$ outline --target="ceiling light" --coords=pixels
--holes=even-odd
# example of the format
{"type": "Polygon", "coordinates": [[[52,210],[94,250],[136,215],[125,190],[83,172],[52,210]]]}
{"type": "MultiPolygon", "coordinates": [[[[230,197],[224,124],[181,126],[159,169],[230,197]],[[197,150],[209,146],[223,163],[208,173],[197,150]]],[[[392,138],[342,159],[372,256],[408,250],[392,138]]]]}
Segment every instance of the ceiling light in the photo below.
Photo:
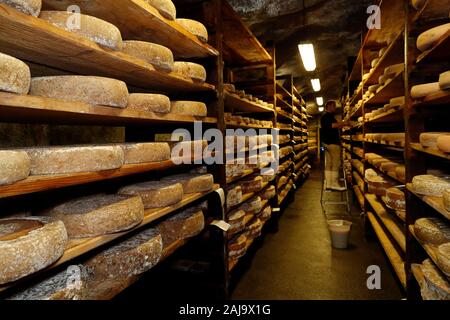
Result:
{"type": "Polygon", "coordinates": [[[317,96],[316,101],[319,106],[323,106],[324,102],[323,97],[318,97],[317,96]]]}
{"type": "Polygon", "coordinates": [[[314,91],[317,92],[319,92],[321,90],[321,86],[320,79],[311,79],[311,83],[314,91]]]}
{"type": "Polygon", "coordinates": [[[316,68],[316,62],[313,44],[309,43],[310,44],[299,44],[298,46],[303,63],[304,67],[305,67],[306,71],[314,71],[316,68]]]}
{"type": "Polygon", "coordinates": [[[323,112],[324,111],[324,107],[323,106],[318,108],[319,112],[323,112]]]}

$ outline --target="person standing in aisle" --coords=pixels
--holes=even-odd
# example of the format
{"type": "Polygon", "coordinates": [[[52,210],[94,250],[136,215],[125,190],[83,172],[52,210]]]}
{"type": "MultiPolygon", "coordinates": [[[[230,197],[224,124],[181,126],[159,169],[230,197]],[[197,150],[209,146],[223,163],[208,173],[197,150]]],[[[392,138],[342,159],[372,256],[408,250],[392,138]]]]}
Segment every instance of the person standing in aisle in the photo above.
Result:
{"type": "Polygon", "coordinates": [[[327,101],[325,108],[325,113],[321,119],[321,129],[320,127],[321,143],[325,150],[325,171],[326,189],[330,190],[341,191],[345,190],[345,187],[340,184],[340,171],[342,163],[341,158],[341,142],[339,129],[350,124],[346,122],[338,123],[338,120],[336,119],[337,105],[335,101],[327,101]]]}

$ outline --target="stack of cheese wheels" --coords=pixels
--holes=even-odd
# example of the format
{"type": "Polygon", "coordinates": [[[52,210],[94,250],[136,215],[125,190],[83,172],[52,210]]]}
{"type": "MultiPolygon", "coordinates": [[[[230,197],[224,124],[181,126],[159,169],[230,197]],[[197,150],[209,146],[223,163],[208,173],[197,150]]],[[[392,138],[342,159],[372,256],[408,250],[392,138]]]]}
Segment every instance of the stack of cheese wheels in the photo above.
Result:
{"type": "Polygon", "coordinates": [[[273,181],[276,177],[276,173],[274,169],[272,168],[266,168],[261,170],[261,173],[264,184],[265,183],[273,181]]]}
{"type": "Polygon", "coordinates": [[[257,176],[252,176],[248,178],[246,178],[240,181],[239,184],[242,189],[242,191],[244,194],[257,192],[261,190],[263,186],[263,180],[262,176],[256,175],[257,176]]]}
{"type": "Polygon", "coordinates": [[[42,4],[42,0],[0,0],[0,3],[3,3],[10,6],[23,13],[34,16],[34,17],[38,17],[41,10],[42,4]]]}
{"type": "Polygon", "coordinates": [[[172,243],[178,240],[182,240],[187,239],[193,237],[197,235],[204,229],[205,225],[205,220],[204,215],[202,211],[199,207],[192,207],[185,210],[170,217],[159,224],[158,228],[161,233],[163,241],[164,247],[166,247],[172,243]]]}
{"type": "Polygon", "coordinates": [[[157,9],[162,16],[166,18],[171,20],[175,20],[176,18],[176,8],[172,1],[170,0],[143,0],[147,3],[151,5],[157,9]]]}
{"type": "Polygon", "coordinates": [[[51,147],[33,148],[23,149],[27,153],[31,160],[31,175],[44,175],[63,174],[85,172],[91,172],[115,169],[122,167],[124,160],[124,154],[122,148],[118,146],[65,146],[63,147],[51,147]]]}
{"type": "Polygon", "coordinates": [[[129,143],[120,145],[123,150],[124,154],[124,164],[133,164],[148,163],[166,161],[170,159],[170,148],[168,143],[129,143]]]}
{"type": "Polygon", "coordinates": [[[197,21],[188,19],[177,19],[176,21],[184,28],[188,31],[195,35],[197,37],[202,41],[206,43],[207,41],[208,43],[208,32],[205,26],[201,23],[197,21]]]}
{"type": "Polygon", "coordinates": [[[50,76],[48,77],[39,77],[31,79],[30,95],[40,96],[71,101],[77,101],[95,105],[100,105],[121,108],[126,108],[128,101],[128,89],[126,85],[123,81],[103,77],[85,76],[50,76]]]}
{"type": "Polygon", "coordinates": [[[169,113],[171,109],[170,99],[167,96],[158,94],[151,94],[133,93],[129,95],[128,100],[127,109],[150,112],[161,113],[169,113]]]}
{"type": "Polygon", "coordinates": [[[41,214],[63,220],[70,238],[80,238],[93,237],[128,230],[136,226],[143,220],[144,212],[144,206],[140,197],[136,196],[131,197],[119,195],[110,195],[100,194],[77,199],[61,204],[41,214]]]}
{"type": "Polygon", "coordinates": [[[450,153],[450,133],[446,133],[446,134],[439,136],[436,141],[437,148],[441,151],[445,153],[450,153]]]}
{"type": "Polygon", "coordinates": [[[428,30],[419,35],[417,39],[417,47],[421,52],[431,49],[450,29],[450,23],[446,23],[446,24],[441,25],[428,30]]]}
{"type": "Polygon", "coordinates": [[[252,220],[246,228],[246,229],[248,232],[248,238],[250,239],[254,239],[260,236],[262,230],[263,224],[261,220],[257,218],[253,219],[255,220],[252,220]]]}
{"type": "Polygon", "coordinates": [[[144,205],[144,209],[157,208],[162,208],[170,206],[180,202],[183,198],[184,193],[183,190],[183,186],[179,183],[174,183],[162,181],[150,181],[135,184],[124,187],[119,190],[118,194],[128,196],[140,196],[144,205]]]}
{"type": "Polygon", "coordinates": [[[412,98],[417,100],[422,99],[428,96],[441,91],[440,87],[439,82],[434,82],[432,83],[428,83],[424,84],[416,85],[411,88],[411,96],[412,98]]]}
{"type": "Polygon", "coordinates": [[[128,40],[130,41],[124,41],[122,52],[143,60],[166,72],[171,72],[173,69],[174,59],[172,51],[170,49],[160,45],[148,42],[140,41],[128,40]]]}
{"type": "Polygon", "coordinates": [[[18,181],[26,179],[29,175],[31,170],[31,162],[29,157],[27,153],[23,151],[18,151],[0,150],[0,185],[7,185],[12,184],[18,181]]]}
{"type": "Polygon", "coordinates": [[[397,144],[406,142],[405,141],[405,134],[404,132],[402,133],[391,133],[383,134],[381,139],[387,142],[397,143],[397,144]]]}
{"type": "Polygon", "coordinates": [[[210,191],[213,187],[214,183],[214,177],[210,174],[201,174],[187,173],[165,177],[161,180],[176,183],[182,183],[184,193],[187,194],[197,193],[210,191]]]}
{"type": "Polygon", "coordinates": [[[439,83],[441,90],[446,90],[450,89],[450,71],[448,71],[441,74],[440,75],[439,79],[439,83]]]}
{"type": "Polygon", "coordinates": [[[88,39],[102,46],[115,50],[121,50],[123,46],[122,36],[118,28],[110,23],[88,15],[80,14],[79,25],[72,25],[69,23],[73,14],[72,12],[62,11],[42,11],[38,17],[47,21],[55,26],[79,35],[84,38],[88,39]]]}
{"type": "Polygon", "coordinates": [[[445,275],[446,275],[449,280],[450,278],[450,242],[449,242],[439,246],[437,252],[437,263],[440,268],[445,275]]]}
{"type": "Polygon", "coordinates": [[[439,270],[433,263],[429,258],[423,262],[421,266],[421,270],[423,275],[423,281],[421,284],[421,293],[424,300],[450,300],[450,286],[448,280],[443,276],[439,270]]]}
{"type": "Polygon", "coordinates": [[[267,206],[259,213],[258,218],[264,223],[270,219],[272,214],[272,208],[269,206],[267,206]]]}
{"type": "Polygon", "coordinates": [[[388,189],[387,188],[386,195],[383,199],[387,206],[392,209],[398,211],[404,211],[406,210],[406,206],[405,195],[403,191],[397,188],[393,187],[388,189]]]}
{"type": "Polygon", "coordinates": [[[242,158],[242,161],[234,159],[228,161],[226,165],[226,176],[227,178],[231,178],[239,176],[243,174],[245,170],[245,166],[244,161],[246,160],[242,158]]]}
{"type": "Polygon", "coordinates": [[[421,175],[413,177],[412,185],[415,191],[416,192],[422,195],[440,197],[442,197],[445,190],[450,188],[450,182],[449,178],[445,177],[440,177],[432,175],[421,175]]]}
{"type": "Polygon", "coordinates": [[[247,236],[246,233],[244,233],[237,236],[230,241],[228,245],[229,253],[229,257],[230,261],[235,261],[245,255],[246,251],[247,240],[247,236]]]}
{"type": "Polygon", "coordinates": [[[248,214],[255,214],[259,212],[262,208],[262,201],[260,197],[256,197],[249,201],[244,203],[240,208],[242,210],[248,214]]]}
{"type": "Polygon", "coordinates": [[[443,221],[439,218],[432,217],[430,218],[422,218],[417,220],[414,225],[414,231],[417,238],[424,242],[429,243],[435,245],[439,245],[444,244],[450,242],[450,228],[447,223],[443,221]]]}
{"type": "Polygon", "coordinates": [[[372,178],[373,177],[377,177],[378,175],[378,173],[372,169],[366,169],[365,172],[365,178],[368,179],[372,178]]]}
{"type": "Polygon", "coordinates": [[[445,209],[450,212],[450,188],[449,188],[445,190],[443,194],[443,200],[445,209]]]}
{"type": "Polygon", "coordinates": [[[439,137],[444,136],[448,136],[448,138],[443,140],[448,140],[449,137],[450,139],[450,132],[428,132],[426,133],[422,133],[420,136],[420,143],[423,147],[436,149],[438,148],[437,141],[439,137]]]}
{"type": "Polygon", "coordinates": [[[393,78],[400,73],[404,71],[404,63],[402,63],[398,64],[392,65],[386,68],[385,67],[384,74],[388,79],[392,79],[393,78]]]}
{"type": "Polygon", "coordinates": [[[275,186],[269,186],[261,196],[262,199],[265,200],[269,200],[275,197],[276,193],[276,189],[275,186]]]}
{"type": "Polygon", "coordinates": [[[238,186],[230,186],[227,190],[226,199],[226,203],[228,207],[232,207],[237,205],[241,203],[242,201],[243,192],[241,186],[237,185],[238,186]]]}
{"type": "Polygon", "coordinates": [[[20,94],[26,94],[29,92],[31,79],[31,75],[29,67],[23,62],[11,56],[1,53],[0,54],[0,91],[10,92],[20,94]]]}
{"type": "Polygon", "coordinates": [[[171,104],[171,113],[174,114],[185,115],[189,116],[206,117],[207,115],[207,107],[205,103],[196,101],[172,101],[171,104]]]}
{"type": "Polygon", "coordinates": [[[374,153],[366,153],[364,157],[365,157],[365,160],[372,164],[373,160],[378,158],[382,158],[383,157],[379,155],[374,153]]]}
{"type": "Polygon", "coordinates": [[[371,177],[367,179],[368,187],[369,192],[374,194],[378,196],[385,196],[386,194],[386,190],[389,188],[393,187],[395,184],[387,180],[380,176],[374,176],[376,177],[371,177]]]}
{"type": "Polygon", "coordinates": [[[238,233],[244,231],[245,227],[244,221],[246,213],[242,210],[238,210],[231,212],[228,216],[228,223],[230,224],[230,228],[228,230],[228,236],[230,237],[238,233]]]}
{"type": "Polygon", "coordinates": [[[204,83],[206,81],[207,75],[206,69],[201,65],[195,63],[187,62],[175,62],[174,65],[173,71],[176,73],[188,78],[204,83]]]}
{"type": "Polygon", "coordinates": [[[0,284],[12,282],[45,268],[53,263],[62,256],[68,239],[65,226],[63,222],[47,217],[23,217],[25,218],[5,219],[0,220],[0,284]]]}

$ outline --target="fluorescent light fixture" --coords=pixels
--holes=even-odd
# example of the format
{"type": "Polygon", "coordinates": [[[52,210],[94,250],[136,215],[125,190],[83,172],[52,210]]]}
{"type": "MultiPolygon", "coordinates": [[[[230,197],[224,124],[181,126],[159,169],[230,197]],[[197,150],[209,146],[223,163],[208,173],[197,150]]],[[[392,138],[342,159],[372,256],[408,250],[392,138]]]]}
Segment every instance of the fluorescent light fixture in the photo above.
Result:
{"type": "Polygon", "coordinates": [[[311,79],[311,83],[314,91],[317,92],[319,92],[321,90],[321,86],[320,79],[311,79]]]}
{"type": "Polygon", "coordinates": [[[314,49],[313,44],[309,43],[310,44],[299,44],[298,46],[303,63],[306,70],[310,72],[315,70],[316,68],[316,62],[314,49]]]}
{"type": "Polygon", "coordinates": [[[324,111],[324,107],[323,106],[318,108],[319,112],[323,112],[324,111]]]}
{"type": "Polygon", "coordinates": [[[316,101],[319,106],[323,106],[324,102],[323,97],[318,97],[317,96],[316,101]]]}

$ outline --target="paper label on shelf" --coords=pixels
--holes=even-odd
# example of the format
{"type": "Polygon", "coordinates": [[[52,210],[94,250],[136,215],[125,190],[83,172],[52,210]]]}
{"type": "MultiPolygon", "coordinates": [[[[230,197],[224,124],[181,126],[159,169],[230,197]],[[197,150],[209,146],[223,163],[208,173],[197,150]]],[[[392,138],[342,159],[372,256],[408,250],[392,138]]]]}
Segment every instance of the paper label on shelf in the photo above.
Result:
{"type": "Polygon", "coordinates": [[[279,208],[274,208],[273,207],[272,212],[279,212],[282,210],[279,208]]]}
{"type": "Polygon", "coordinates": [[[221,188],[218,189],[214,191],[217,193],[218,193],[221,199],[221,203],[223,207],[225,204],[225,193],[223,189],[221,188]]]}
{"type": "Polygon", "coordinates": [[[297,186],[294,184],[293,186],[294,190],[297,190],[297,186]]]}
{"type": "Polygon", "coordinates": [[[222,220],[215,220],[210,224],[217,227],[222,230],[226,232],[230,229],[231,225],[226,222],[222,220]]]}

